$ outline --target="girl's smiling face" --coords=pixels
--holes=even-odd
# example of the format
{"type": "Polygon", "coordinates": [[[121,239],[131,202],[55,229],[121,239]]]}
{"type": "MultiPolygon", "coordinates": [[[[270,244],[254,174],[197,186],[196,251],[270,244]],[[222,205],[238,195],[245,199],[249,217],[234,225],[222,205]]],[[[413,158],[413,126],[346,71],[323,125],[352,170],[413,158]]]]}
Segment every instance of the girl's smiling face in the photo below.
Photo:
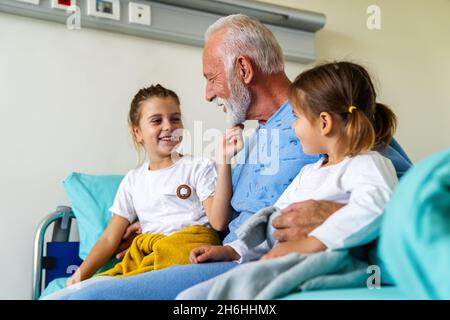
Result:
{"type": "Polygon", "coordinates": [[[139,126],[132,128],[138,142],[142,143],[147,153],[149,158],[158,158],[170,156],[174,151],[176,147],[181,141],[182,137],[181,132],[183,125],[181,117],[180,107],[173,97],[162,98],[158,97],[153,97],[140,103],[140,115],[139,126]]]}

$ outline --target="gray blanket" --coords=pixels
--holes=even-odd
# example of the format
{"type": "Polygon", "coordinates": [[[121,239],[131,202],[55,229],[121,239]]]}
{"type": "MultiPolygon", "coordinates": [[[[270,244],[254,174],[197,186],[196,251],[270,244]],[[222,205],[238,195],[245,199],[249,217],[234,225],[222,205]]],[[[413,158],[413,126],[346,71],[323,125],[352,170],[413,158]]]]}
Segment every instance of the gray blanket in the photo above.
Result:
{"type": "MultiPolygon", "coordinates": [[[[368,276],[367,272],[368,264],[350,255],[348,250],[341,251],[329,251],[310,254],[300,254],[294,253],[274,259],[257,261],[246,263],[218,277],[208,295],[208,299],[224,299],[228,300],[243,299],[273,299],[297,291],[359,287],[365,286],[368,276]]],[[[274,217],[279,214],[279,210],[273,207],[269,207],[260,210],[245,222],[236,232],[239,238],[250,248],[256,247],[264,242],[271,248],[276,243],[271,235],[273,230],[271,223],[274,217]]]]}
{"type": "Polygon", "coordinates": [[[279,258],[250,262],[237,267],[218,277],[208,295],[208,299],[215,300],[257,299],[274,299],[293,292],[326,289],[361,287],[365,286],[368,276],[366,272],[368,264],[349,255],[347,251],[330,251],[304,255],[293,253],[279,258]]]}

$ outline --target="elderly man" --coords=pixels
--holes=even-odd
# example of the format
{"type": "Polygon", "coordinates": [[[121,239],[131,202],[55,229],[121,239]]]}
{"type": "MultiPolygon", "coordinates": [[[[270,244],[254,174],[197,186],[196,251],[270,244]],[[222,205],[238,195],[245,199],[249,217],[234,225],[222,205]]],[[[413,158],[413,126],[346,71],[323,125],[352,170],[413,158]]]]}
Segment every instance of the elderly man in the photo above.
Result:
{"type": "MultiPolygon", "coordinates": [[[[240,261],[240,246],[234,232],[247,218],[260,209],[273,204],[298,173],[304,165],[317,161],[319,157],[305,155],[297,138],[291,128],[294,117],[288,98],[288,90],[290,82],[284,71],[284,64],[281,48],[271,32],[259,22],[244,15],[233,15],[220,19],[210,27],[206,33],[206,41],[203,53],[203,69],[206,80],[206,99],[224,107],[230,126],[241,124],[246,120],[258,120],[259,126],[254,135],[239,154],[238,163],[233,172],[233,195],[231,203],[235,216],[229,227],[229,233],[223,241],[224,246],[207,248],[198,254],[197,264],[180,265],[131,277],[104,281],[80,290],[66,297],[70,299],[173,299],[183,290],[201,282],[208,280],[237,266],[240,261]]],[[[312,200],[290,205],[273,223],[276,228],[274,237],[280,241],[295,240],[305,236],[342,206],[336,203],[312,200]]],[[[394,140],[386,154],[393,162],[400,177],[411,165],[408,157],[394,140]]]]}

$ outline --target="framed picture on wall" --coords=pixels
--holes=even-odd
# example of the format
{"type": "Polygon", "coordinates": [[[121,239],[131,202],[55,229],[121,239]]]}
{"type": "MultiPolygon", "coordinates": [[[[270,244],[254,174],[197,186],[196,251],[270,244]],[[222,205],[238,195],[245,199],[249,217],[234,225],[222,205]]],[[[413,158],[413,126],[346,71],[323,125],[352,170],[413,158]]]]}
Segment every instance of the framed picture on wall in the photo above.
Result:
{"type": "Polygon", "coordinates": [[[76,4],[76,0],[51,0],[51,7],[53,8],[66,10],[68,8],[73,5],[74,7],[76,4]]]}
{"type": "Polygon", "coordinates": [[[93,16],[102,18],[106,18],[116,20],[120,20],[120,0],[88,0],[88,9],[87,13],[89,16],[93,16]]]}

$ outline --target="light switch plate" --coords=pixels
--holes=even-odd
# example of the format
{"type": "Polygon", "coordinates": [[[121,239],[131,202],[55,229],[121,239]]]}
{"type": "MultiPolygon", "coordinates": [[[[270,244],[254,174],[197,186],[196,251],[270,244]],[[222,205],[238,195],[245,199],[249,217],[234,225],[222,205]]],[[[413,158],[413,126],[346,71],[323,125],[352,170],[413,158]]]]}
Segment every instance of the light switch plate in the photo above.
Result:
{"type": "Polygon", "coordinates": [[[129,2],[129,23],[140,24],[150,26],[151,24],[151,10],[150,5],[133,2],[129,2]]]}

